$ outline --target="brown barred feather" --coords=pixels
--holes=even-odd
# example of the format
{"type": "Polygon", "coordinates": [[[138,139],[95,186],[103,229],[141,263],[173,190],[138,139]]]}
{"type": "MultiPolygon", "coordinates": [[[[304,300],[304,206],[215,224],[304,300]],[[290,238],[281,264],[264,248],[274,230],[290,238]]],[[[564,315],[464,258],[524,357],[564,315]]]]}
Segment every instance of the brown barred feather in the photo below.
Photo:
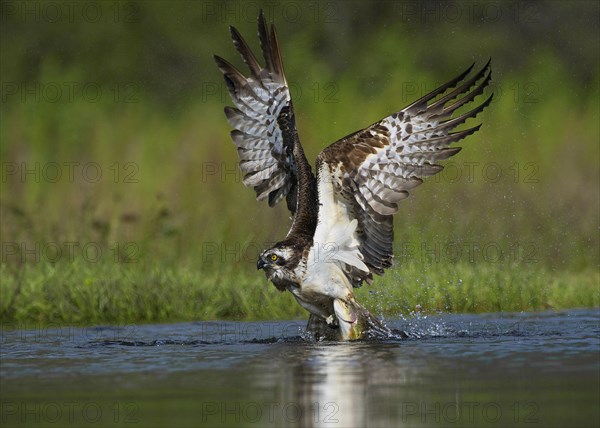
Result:
{"type": "Polygon", "coordinates": [[[453,132],[456,128],[483,111],[491,102],[492,96],[465,114],[453,117],[457,110],[482,94],[492,78],[490,60],[477,72],[470,76],[473,65],[456,77],[402,109],[363,129],[344,137],[322,151],[317,158],[317,178],[312,172],[299,140],[290,93],[286,80],[275,25],[269,26],[261,9],[258,19],[258,37],[265,66],[261,65],[238,30],[230,26],[232,41],[250,72],[248,78],[229,62],[215,55],[215,60],[223,75],[235,107],[225,107],[225,114],[232,127],[231,137],[237,147],[244,184],[255,188],[258,200],[267,199],[271,207],[285,198],[294,219],[285,241],[277,245],[295,248],[298,261],[307,254],[317,239],[325,239],[337,220],[349,224],[356,220],[355,234],[362,260],[369,271],[361,264],[343,264],[343,271],[353,286],[360,286],[364,280],[370,284],[374,274],[381,275],[393,264],[393,215],[397,212],[399,203],[428,176],[436,174],[444,168],[437,163],[453,156],[462,149],[452,144],[478,131],[481,125],[453,132]],[[321,191],[333,198],[334,207],[319,204],[321,191]]]}

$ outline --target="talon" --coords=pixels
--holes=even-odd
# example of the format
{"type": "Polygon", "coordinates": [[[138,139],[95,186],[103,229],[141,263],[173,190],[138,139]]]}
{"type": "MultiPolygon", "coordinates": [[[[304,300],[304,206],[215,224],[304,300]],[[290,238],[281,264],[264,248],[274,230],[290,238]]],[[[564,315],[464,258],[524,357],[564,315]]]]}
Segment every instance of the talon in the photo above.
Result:
{"type": "Polygon", "coordinates": [[[328,316],[325,320],[329,327],[334,328],[338,328],[339,326],[337,318],[333,315],[328,316]]]}

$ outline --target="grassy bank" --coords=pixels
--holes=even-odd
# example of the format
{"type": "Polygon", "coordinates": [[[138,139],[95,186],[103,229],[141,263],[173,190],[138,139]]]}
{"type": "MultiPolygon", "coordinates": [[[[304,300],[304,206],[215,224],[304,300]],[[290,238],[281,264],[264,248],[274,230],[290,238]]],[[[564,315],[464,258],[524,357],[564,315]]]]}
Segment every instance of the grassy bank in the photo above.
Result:
{"type": "MultiPolygon", "coordinates": [[[[74,18],[75,22],[45,22],[10,13],[0,29],[2,88],[0,111],[0,237],[0,314],[2,322],[69,321],[87,323],[169,321],[201,319],[277,319],[306,316],[288,294],[280,295],[253,269],[259,251],[286,235],[290,216],[283,206],[270,209],[243,186],[223,109],[229,102],[223,80],[211,56],[216,52],[239,65],[226,28],[234,23],[255,48],[255,17],[244,14],[244,3],[230,2],[235,12],[219,15],[186,2],[131,2],[135,16],[101,25],[74,18]]],[[[376,9],[363,2],[343,2],[332,16],[319,14],[307,3],[299,20],[286,19],[278,4],[269,13],[278,25],[287,77],[291,87],[300,138],[310,161],[328,144],[401,108],[475,62],[480,66],[492,57],[494,99],[489,108],[464,127],[484,122],[479,132],[461,143],[462,152],[445,164],[446,168],[413,191],[394,220],[397,267],[376,283],[359,291],[360,299],[387,316],[410,313],[418,305],[426,311],[513,311],[598,305],[600,197],[599,48],[597,41],[597,5],[591,2],[574,9],[560,2],[548,3],[533,20],[516,19],[508,13],[484,26],[481,20],[405,20],[398,2],[382,2],[376,9]]]]}
{"type": "MultiPolygon", "coordinates": [[[[186,268],[168,268],[139,264],[126,264],[73,262],[68,264],[27,266],[15,271],[2,267],[3,284],[0,297],[2,322],[22,324],[51,323],[110,324],[228,319],[233,320],[257,320],[306,318],[306,313],[296,303],[290,293],[281,294],[263,278],[262,273],[230,270],[211,270],[207,272],[186,268]]],[[[418,310],[425,313],[460,312],[532,311],[600,306],[599,275],[597,271],[589,270],[573,273],[562,271],[554,272],[539,266],[458,263],[423,266],[417,263],[408,263],[401,268],[394,270],[371,286],[365,286],[357,292],[357,298],[375,313],[389,317],[398,317],[418,310]]]]}

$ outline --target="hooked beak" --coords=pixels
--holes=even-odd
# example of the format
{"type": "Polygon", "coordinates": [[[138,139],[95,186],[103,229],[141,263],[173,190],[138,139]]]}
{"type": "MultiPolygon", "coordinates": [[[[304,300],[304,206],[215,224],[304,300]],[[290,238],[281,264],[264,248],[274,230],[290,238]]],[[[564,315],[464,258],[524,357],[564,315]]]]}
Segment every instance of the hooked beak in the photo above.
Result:
{"type": "Polygon", "coordinates": [[[257,263],[257,270],[263,269],[266,265],[265,261],[261,258],[263,257],[259,257],[257,263]]]}

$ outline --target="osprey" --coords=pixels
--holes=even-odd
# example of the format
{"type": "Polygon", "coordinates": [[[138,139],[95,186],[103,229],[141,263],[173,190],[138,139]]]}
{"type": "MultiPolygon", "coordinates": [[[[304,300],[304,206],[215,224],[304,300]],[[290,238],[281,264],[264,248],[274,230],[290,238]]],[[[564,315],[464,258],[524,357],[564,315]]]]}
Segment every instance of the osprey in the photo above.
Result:
{"type": "Polygon", "coordinates": [[[238,31],[230,26],[233,43],[249,70],[248,78],[227,61],[215,55],[216,62],[223,75],[232,100],[236,107],[225,107],[225,114],[232,127],[231,137],[237,147],[244,184],[253,187],[259,200],[267,200],[270,207],[285,199],[292,216],[291,228],[284,239],[260,254],[257,264],[279,291],[288,290],[310,314],[308,329],[320,338],[350,340],[365,337],[370,332],[387,332],[386,327],[355,300],[353,289],[373,280],[373,274],[380,275],[393,264],[393,215],[398,211],[398,202],[408,197],[409,191],[423,182],[423,177],[434,175],[444,168],[436,163],[454,155],[462,149],[450,145],[476,132],[481,125],[455,132],[450,131],[479,113],[491,103],[492,95],[472,110],[455,117],[454,112],[483,93],[491,78],[490,61],[478,72],[468,78],[473,65],[461,74],[403,109],[339,140],[323,150],[317,157],[315,177],[300,144],[290,92],[285,76],[276,31],[272,23],[269,29],[262,10],[258,18],[258,35],[265,65],[261,65],[238,31]]]}

